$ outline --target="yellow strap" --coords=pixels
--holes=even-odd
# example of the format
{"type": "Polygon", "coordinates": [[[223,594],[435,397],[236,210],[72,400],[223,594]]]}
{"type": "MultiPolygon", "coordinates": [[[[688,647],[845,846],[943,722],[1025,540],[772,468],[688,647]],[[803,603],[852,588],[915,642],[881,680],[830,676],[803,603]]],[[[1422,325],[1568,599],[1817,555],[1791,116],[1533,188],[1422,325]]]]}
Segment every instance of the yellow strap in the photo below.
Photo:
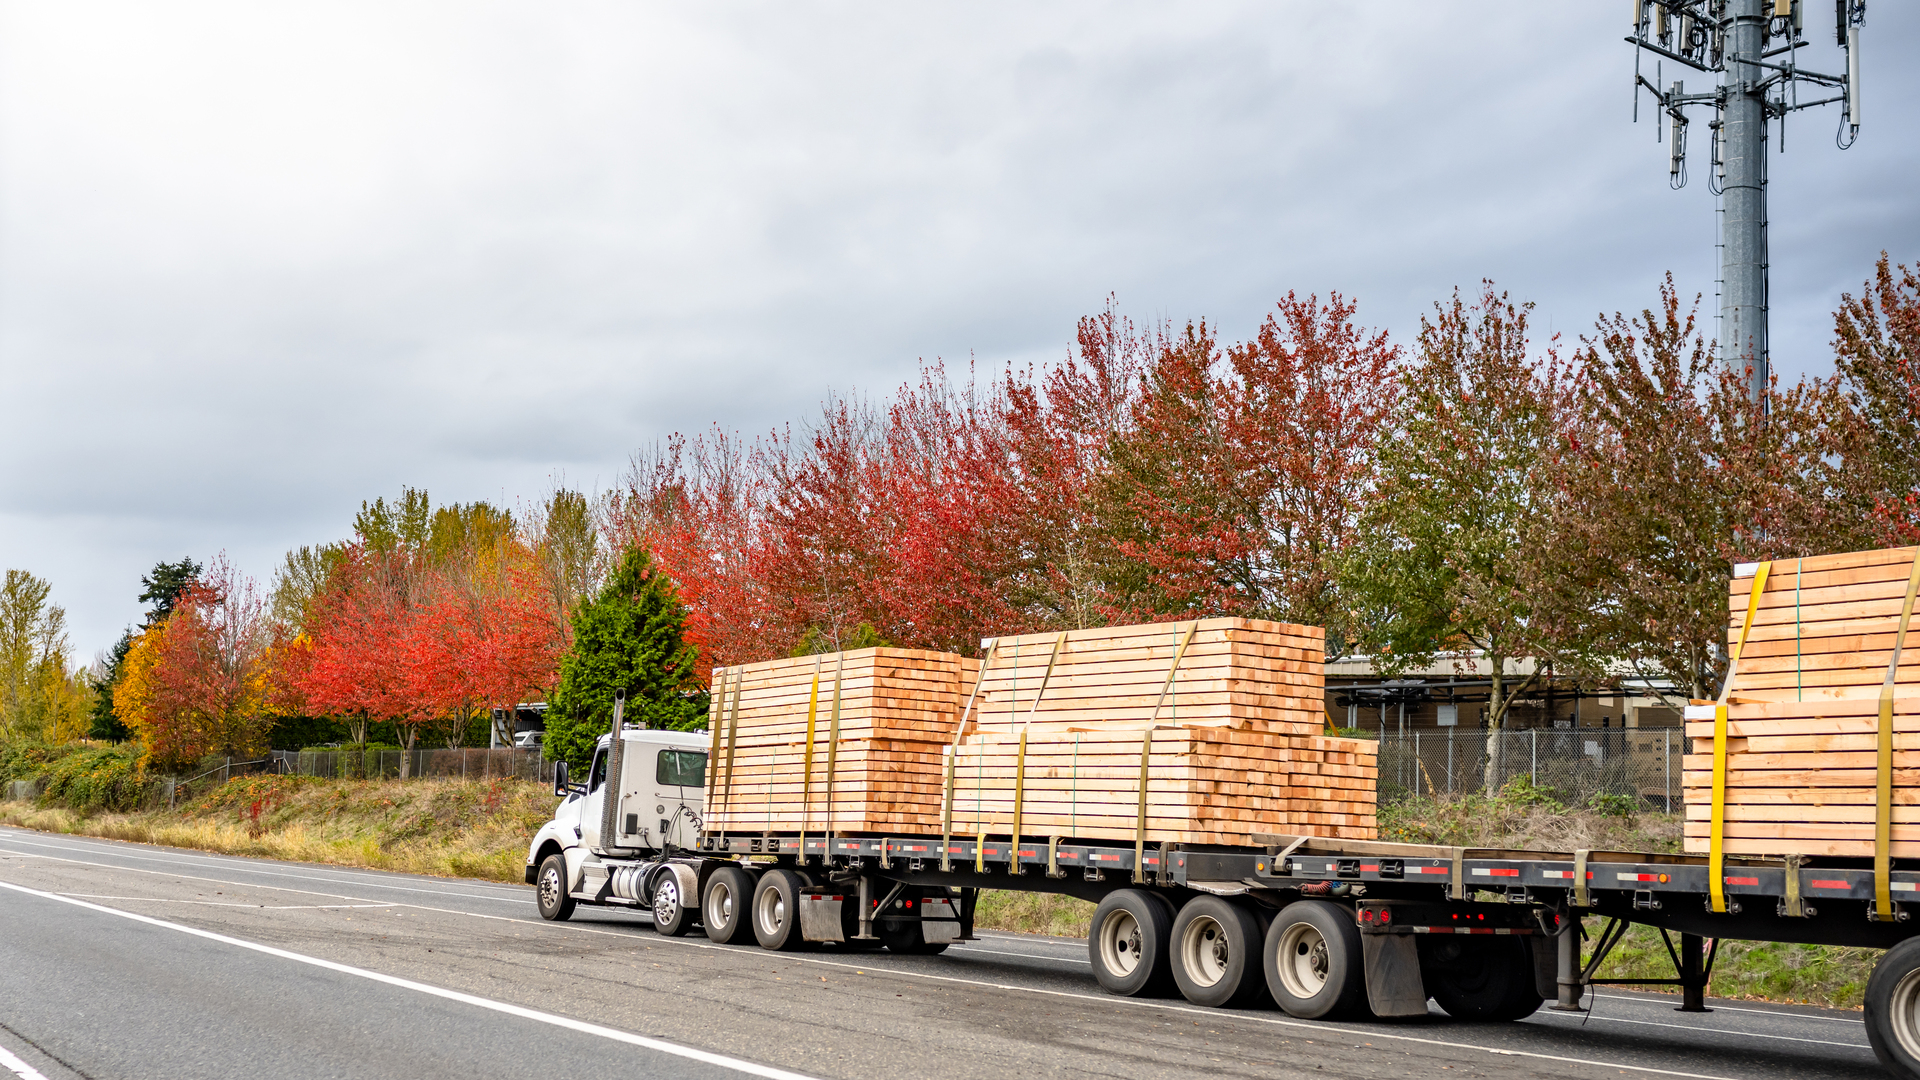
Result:
{"type": "Polygon", "coordinates": [[[1022,825],[1025,765],[1027,746],[1027,732],[1023,729],[1020,733],[1017,753],[1012,834],[1013,850],[1010,854],[1010,862],[1009,873],[1015,875],[1023,873],[1018,858],[1022,825]]]}
{"type": "Polygon", "coordinates": [[[744,671],[736,671],[732,684],[732,694],[729,711],[727,742],[727,753],[724,778],[726,806],[731,811],[731,802],[733,770],[737,759],[737,740],[742,688],[745,675],[744,671]]]}
{"type": "Polygon", "coordinates": [[[1143,733],[1140,758],[1138,808],[1134,873],[1134,882],[1141,883],[1148,881],[1144,868],[1145,841],[1147,825],[1149,764],[1153,734],[1153,730],[1150,726],[1143,733]]]}
{"type": "Polygon", "coordinates": [[[1771,567],[1771,561],[1759,563],[1756,570],[1747,608],[1739,633],[1730,651],[1728,667],[1720,699],[1715,708],[1709,863],[1710,911],[1723,913],[1727,911],[1724,875],[1724,842],[1727,759],[1728,704],[1734,685],[1738,662],[1751,629],[1771,567]]]}
{"type": "Polygon", "coordinates": [[[1893,769],[1893,703],[1900,659],[1920,584],[1920,552],[1916,552],[1886,676],[1879,697],[1879,712],[1876,789],[1876,815],[1874,839],[1875,917],[1876,921],[1894,921],[1895,915],[1891,897],[1891,804],[1893,769]]]}
{"type": "Polygon", "coordinates": [[[820,678],[818,669],[820,664],[816,658],[816,670],[813,677],[807,716],[806,741],[804,753],[803,776],[802,813],[799,835],[799,848],[800,864],[805,865],[805,847],[806,835],[810,822],[810,800],[818,699],[820,678]]]}
{"type": "Polygon", "coordinates": [[[1158,698],[1149,718],[1149,724],[1157,723],[1161,710],[1171,690],[1184,655],[1198,628],[1198,620],[1192,623],[1178,640],[1175,652],[1158,698]]]}
{"type": "Polygon", "coordinates": [[[723,739],[725,723],[726,681],[725,669],[716,667],[713,671],[713,683],[710,698],[709,726],[711,730],[711,741],[708,759],[709,774],[707,778],[708,795],[706,808],[708,818],[712,818],[724,801],[721,786],[716,783],[725,764],[723,739]]]}
{"type": "Polygon", "coordinates": [[[843,651],[837,661],[833,687],[827,764],[825,777],[828,849],[831,855],[832,840],[837,834],[835,823],[834,791],[838,741],[840,736],[842,682],[845,656],[843,651]]]}

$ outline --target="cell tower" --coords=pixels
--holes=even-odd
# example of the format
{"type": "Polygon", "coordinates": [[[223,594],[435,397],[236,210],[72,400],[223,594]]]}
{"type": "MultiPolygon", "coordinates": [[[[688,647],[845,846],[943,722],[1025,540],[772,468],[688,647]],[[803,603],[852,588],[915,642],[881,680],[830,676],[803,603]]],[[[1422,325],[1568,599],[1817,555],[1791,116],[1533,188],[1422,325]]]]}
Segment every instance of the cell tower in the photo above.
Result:
{"type": "Polygon", "coordinates": [[[1778,119],[1781,148],[1785,146],[1785,118],[1791,112],[1838,102],[1843,109],[1835,143],[1843,150],[1852,145],[1861,123],[1860,38],[1866,0],[1834,0],[1835,40],[1845,55],[1844,73],[1832,76],[1798,66],[1797,51],[1811,43],[1803,36],[1805,0],[1634,0],[1634,31],[1626,40],[1635,45],[1635,119],[1637,123],[1641,88],[1650,90],[1669,119],[1666,132],[1670,146],[1670,185],[1677,189],[1687,183],[1687,109],[1693,105],[1713,108],[1710,187],[1719,198],[1721,215],[1720,344],[1722,362],[1751,362],[1750,395],[1764,403],[1770,368],[1768,351],[1767,148],[1769,123],[1778,119]],[[1662,88],[1661,64],[1664,59],[1715,77],[1716,87],[1707,93],[1685,93],[1683,80],[1662,88]],[[1815,100],[1800,101],[1802,85],[1838,91],[1815,100]],[[1648,52],[1656,56],[1654,80],[1645,77],[1641,63],[1648,52]]]}

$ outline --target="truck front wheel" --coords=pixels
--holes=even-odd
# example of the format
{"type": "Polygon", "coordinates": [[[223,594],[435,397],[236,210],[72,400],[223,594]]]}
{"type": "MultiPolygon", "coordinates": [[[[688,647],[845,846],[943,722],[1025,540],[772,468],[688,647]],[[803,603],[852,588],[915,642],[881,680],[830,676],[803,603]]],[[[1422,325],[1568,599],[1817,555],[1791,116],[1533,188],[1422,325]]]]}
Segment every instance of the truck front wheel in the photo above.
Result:
{"type": "Polygon", "coordinates": [[[651,907],[656,932],[669,936],[683,936],[690,931],[695,921],[695,897],[683,895],[678,878],[670,868],[659,873],[659,878],[651,898],[651,907]]]}
{"type": "Polygon", "coordinates": [[[1875,965],[1866,987],[1864,1006],[1866,1033],[1877,1058],[1890,1073],[1905,1080],[1920,1080],[1920,938],[1910,938],[1888,950],[1875,965]]]}
{"type": "Polygon", "coordinates": [[[538,911],[543,918],[553,921],[564,921],[569,919],[575,908],[575,901],[568,890],[568,875],[564,856],[557,853],[548,856],[540,865],[536,875],[536,895],[538,911]]]}

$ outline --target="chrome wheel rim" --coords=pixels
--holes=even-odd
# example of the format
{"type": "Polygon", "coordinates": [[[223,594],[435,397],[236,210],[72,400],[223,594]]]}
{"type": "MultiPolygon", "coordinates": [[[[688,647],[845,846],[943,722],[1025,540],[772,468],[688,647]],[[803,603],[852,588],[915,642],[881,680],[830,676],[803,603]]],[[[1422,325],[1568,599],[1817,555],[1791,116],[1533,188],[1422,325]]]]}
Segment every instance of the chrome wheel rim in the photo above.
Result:
{"type": "Polygon", "coordinates": [[[763,933],[770,938],[777,938],[785,924],[786,910],[784,900],[778,888],[768,887],[761,892],[756,905],[756,918],[763,933]]]}
{"type": "Polygon", "coordinates": [[[670,924],[679,916],[681,903],[676,879],[669,874],[655,891],[652,907],[656,925],[670,924]]]}
{"type": "Polygon", "coordinates": [[[1283,985],[1289,994],[1298,999],[1304,1000],[1313,998],[1325,988],[1328,978],[1328,945],[1320,931],[1310,923],[1302,921],[1288,926],[1277,943],[1276,965],[1283,985]]]}
{"type": "Polygon", "coordinates": [[[1209,916],[1201,915],[1192,919],[1183,930],[1180,945],[1184,971],[1195,984],[1205,987],[1215,986],[1226,978],[1231,956],[1226,930],[1218,921],[1209,916]]]}
{"type": "Polygon", "coordinates": [[[1122,979],[1131,975],[1142,962],[1143,948],[1143,936],[1140,924],[1131,912],[1120,909],[1111,912],[1101,925],[1098,940],[1100,955],[1104,969],[1122,979]]]}
{"type": "Polygon", "coordinates": [[[1909,1055],[1920,1058],[1920,967],[1906,973],[1895,986],[1890,996],[1887,1014],[1892,1033],[1901,1048],[1909,1055]]]}
{"type": "Polygon", "coordinates": [[[724,881],[715,881],[709,887],[705,908],[706,921],[713,926],[721,926],[730,925],[734,915],[734,897],[730,886],[724,881]]]}
{"type": "Polygon", "coordinates": [[[556,866],[548,865],[540,874],[538,889],[538,897],[542,911],[549,912],[556,910],[562,898],[560,875],[556,866]]]}

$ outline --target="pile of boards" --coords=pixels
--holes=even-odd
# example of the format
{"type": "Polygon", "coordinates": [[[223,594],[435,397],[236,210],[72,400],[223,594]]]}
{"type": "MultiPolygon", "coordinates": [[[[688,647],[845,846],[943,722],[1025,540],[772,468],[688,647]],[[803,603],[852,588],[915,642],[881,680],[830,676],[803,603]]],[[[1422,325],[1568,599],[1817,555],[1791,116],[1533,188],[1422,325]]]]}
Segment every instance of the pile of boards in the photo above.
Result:
{"type": "Polygon", "coordinates": [[[1724,704],[1726,714],[1722,851],[1731,854],[1873,856],[1881,783],[1880,743],[1884,712],[1892,750],[1884,778],[1890,805],[1891,857],[1920,857],[1920,651],[1905,634],[1920,573],[1920,548],[1909,547],[1744,565],[1729,587],[1730,632],[1736,659],[1721,702],[1689,705],[1686,724],[1691,753],[1685,758],[1686,851],[1709,852],[1714,809],[1715,713],[1724,704]]]}
{"type": "Polygon", "coordinates": [[[1324,634],[1317,628],[1241,619],[1214,619],[989,639],[979,660],[941,653],[873,649],[725,669],[716,673],[707,825],[724,830],[953,833],[1250,845],[1255,834],[1293,833],[1359,839],[1374,838],[1375,743],[1324,736],[1324,634]]]}

